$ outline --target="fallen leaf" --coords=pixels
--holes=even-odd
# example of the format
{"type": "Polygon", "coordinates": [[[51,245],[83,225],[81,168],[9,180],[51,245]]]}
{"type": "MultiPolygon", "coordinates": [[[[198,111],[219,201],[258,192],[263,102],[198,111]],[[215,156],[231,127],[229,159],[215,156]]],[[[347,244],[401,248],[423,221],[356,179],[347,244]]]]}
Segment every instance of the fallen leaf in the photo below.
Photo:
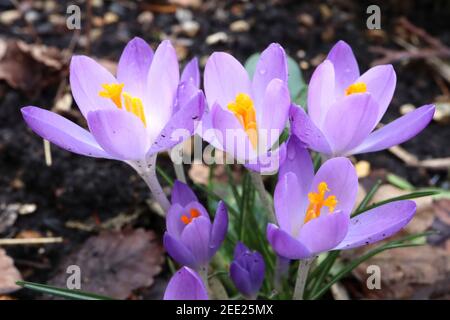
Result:
{"type": "Polygon", "coordinates": [[[21,288],[15,284],[18,281],[22,280],[20,273],[15,267],[12,259],[8,256],[4,250],[0,248],[0,294],[4,294],[12,292],[21,288]]]}
{"type": "Polygon", "coordinates": [[[48,283],[60,287],[66,287],[66,281],[70,275],[66,273],[67,267],[71,265],[77,265],[81,271],[81,290],[120,299],[126,299],[135,289],[152,286],[155,276],[161,272],[164,260],[163,249],[158,241],[154,232],[139,229],[130,231],[106,231],[90,238],[77,251],[73,253],[62,262],[56,275],[48,283]]]}

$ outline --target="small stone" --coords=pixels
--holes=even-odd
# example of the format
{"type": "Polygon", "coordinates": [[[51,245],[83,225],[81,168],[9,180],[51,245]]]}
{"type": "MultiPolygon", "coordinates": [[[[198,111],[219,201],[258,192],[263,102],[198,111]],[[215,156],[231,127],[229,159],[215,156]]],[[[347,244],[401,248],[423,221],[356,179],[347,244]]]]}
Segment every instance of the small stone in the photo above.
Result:
{"type": "Polygon", "coordinates": [[[54,111],[59,112],[66,112],[70,111],[72,103],[72,96],[70,93],[66,93],[58,99],[55,104],[54,111]]]}
{"type": "Polygon", "coordinates": [[[220,43],[226,43],[228,40],[228,35],[224,32],[218,32],[208,36],[206,39],[206,44],[211,45],[217,44],[220,43]]]}
{"type": "Polygon", "coordinates": [[[356,163],[355,167],[358,178],[362,178],[366,177],[370,174],[371,168],[371,166],[369,162],[364,160],[361,160],[356,163]]]}
{"type": "Polygon", "coordinates": [[[301,24],[309,28],[310,26],[311,28],[314,24],[314,19],[310,14],[304,13],[302,13],[297,16],[297,21],[301,24]]]}
{"type": "Polygon", "coordinates": [[[7,25],[11,25],[12,24],[22,16],[18,10],[7,10],[1,13],[0,14],[0,23],[7,25]]]}
{"type": "Polygon", "coordinates": [[[190,10],[179,8],[178,8],[175,13],[175,16],[180,23],[188,22],[193,20],[193,14],[190,10]]]}
{"type": "Polygon", "coordinates": [[[450,102],[436,102],[435,105],[436,110],[432,119],[439,123],[449,123],[450,121],[450,102]]]}
{"type": "Polygon", "coordinates": [[[317,66],[324,61],[326,57],[325,55],[321,53],[321,54],[316,55],[310,62],[312,66],[316,67],[317,66]]]}
{"type": "Polygon", "coordinates": [[[299,49],[301,50],[298,50],[296,54],[299,59],[302,59],[306,57],[306,53],[305,50],[299,49]]]}
{"type": "Polygon", "coordinates": [[[119,21],[119,16],[115,13],[111,12],[107,12],[104,16],[104,21],[106,25],[115,23],[119,21]]]}
{"type": "Polygon", "coordinates": [[[230,30],[233,32],[246,32],[250,30],[250,25],[247,21],[243,20],[237,20],[230,24],[230,30]]]}
{"type": "Polygon", "coordinates": [[[31,204],[22,204],[17,212],[21,215],[27,215],[35,212],[37,208],[37,205],[33,203],[29,203],[31,204]]]}
{"type": "Polygon", "coordinates": [[[198,32],[200,29],[200,25],[198,22],[194,21],[188,21],[183,23],[182,22],[181,28],[184,33],[186,33],[186,35],[190,37],[194,37],[198,32]]]}
{"type": "Polygon", "coordinates": [[[40,16],[40,14],[36,11],[32,10],[25,13],[25,20],[30,23],[33,23],[39,20],[40,16]]]}
{"type": "Polygon", "coordinates": [[[100,8],[103,7],[104,3],[103,0],[92,0],[92,6],[96,8],[100,8]]]}
{"type": "Polygon", "coordinates": [[[138,23],[145,25],[149,25],[153,22],[154,18],[154,16],[152,12],[148,11],[143,11],[145,12],[140,13],[137,18],[138,23]]]}
{"type": "Polygon", "coordinates": [[[400,112],[403,116],[404,115],[415,110],[417,108],[412,104],[405,104],[400,107],[400,112]]]}
{"type": "Polygon", "coordinates": [[[301,69],[304,70],[310,69],[309,68],[310,66],[308,62],[304,60],[300,61],[300,65],[299,63],[301,69]]]}
{"type": "Polygon", "coordinates": [[[50,23],[56,26],[61,26],[66,24],[66,18],[64,16],[57,14],[50,14],[49,18],[48,18],[50,23]]]}
{"type": "Polygon", "coordinates": [[[325,4],[321,4],[319,7],[319,9],[323,19],[326,20],[330,18],[333,14],[331,9],[325,4]]]}

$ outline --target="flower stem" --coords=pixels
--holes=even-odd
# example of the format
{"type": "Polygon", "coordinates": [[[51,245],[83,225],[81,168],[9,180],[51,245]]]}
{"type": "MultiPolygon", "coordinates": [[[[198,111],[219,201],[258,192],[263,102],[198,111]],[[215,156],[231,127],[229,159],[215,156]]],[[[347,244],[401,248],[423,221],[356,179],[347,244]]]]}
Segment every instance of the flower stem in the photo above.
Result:
{"type": "Polygon", "coordinates": [[[287,273],[289,269],[290,260],[283,257],[277,255],[276,264],[274,275],[274,288],[278,291],[280,291],[282,287],[282,282],[287,273]]]}
{"type": "Polygon", "coordinates": [[[262,178],[260,174],[253,171],[249,170],[250,175],[253,183],[257,191],[262,204],[266,209],[269,214],[268,218],[269,222],[274,223],[275,221],[275,215],[273,206],[271,201],[266,190],[265,189],[264,184],[262,178]]]}
{"type": "Polygon", "coordinates": [[[182,163],[173,162],[173,166],[175,171],[176,179],[186,184],[187,182],[187,181],[183,165],[182,163]]]}
{"type": "Polygon", "coordinates": [[[300,260],[299,263],[298,271],[297,276],[294,293],[293,296],[293,300],[303,300],[304,291],[307,278],[310,267],[314,259],[313,258],[309,258],[309,259],[300,260]]]}
{"type": "Polygon", "coordinates": [[[166,214],[170,206],[170,203],[165,194],[158,180],[156,173],[156,155],[150,157],[144,161],[140,161],[128,162],[137,172],[142,178],[145,182],[149,188],[153,196],[166,214]]]}
{"type": "Polygon", "coordinates": [[[209,295],[210,295],[208,281],[208,266],[206,265],[207,266],[202,266],[198,271],[199,274],[207,290],[208,294],[209,295]]]}

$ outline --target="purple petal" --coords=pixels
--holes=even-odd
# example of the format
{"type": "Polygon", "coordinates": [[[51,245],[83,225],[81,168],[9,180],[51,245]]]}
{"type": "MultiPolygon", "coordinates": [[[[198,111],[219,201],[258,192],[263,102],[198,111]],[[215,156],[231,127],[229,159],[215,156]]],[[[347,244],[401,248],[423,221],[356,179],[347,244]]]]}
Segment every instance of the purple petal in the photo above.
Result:
{"type": "Polygon", "coordinates": [[[335,100],[334,89],[335,91],[335,74],[333,64],[328,60],[326,60],[318,66],[314,72],[309,83],[307,99],[308,113],[311,119],[318,128],[321,128],[328,110],[335,100]]]}
{"type": "Polygon", "coordinates": [[[205,265],[209,262],[210,256],[210,247],[209,249],[211,230],[211,224],[210,220],[202,216],[194,219],[190,223],[186,225],[181,235],[181,242],[187,247],[194,257],[196,262],[200,266],[205,265]]]}
{"type": "Polygon", "coordinates": [[[355,82],[358,78],[360,74],[357,62],[352,50],[350,46],[345,42],[341,40],[335,44],[331,50],[328,55],[327,60],[331,61],[334,67],[335,74],[336,88],[336,96],[343,96],[347,87],[355,82]]]}
{"type": "Polygon", "coordinates": [[[264,98],[262,107],[259,112],[257,123],[258,127],[258,143],[260,152],[264,152],[270,149],[275,142],[276,142],[286,126],[287,119],[288,119],[290,104],[290,95],[286,83],[278,79],[273,79],[267,86],[267,88],[264,93],[264,98]]]}
{"type": "Polygon", "coordinates": [[[288,81],[288,70],[285,51],[278,43],[272,43],[262,52],[255,69],[252,84],[252,88],[254,95],[255,106],[258,110],[263,104],[263,97],[265,96],[267,87],[273,79],[278,79],[285,83],[288,81]]]}
{"type": "Polygon", "coordinates": [[[253,293],[251,281],[249,272],[241,266],[236,262],[235,261],[231,263],[230,268],[230,277],[234,284],[238,290],[240,292],[245,296],[251,296],[253,293]]]}
{"type": "Polygon", "coordinates": [[[236,95],[239,93],[245,93],[250,94],[251,90],[251,86],[248,74],[242,65],[231,55],[223,52],[214,52],[209,58],[206,64],[204,74],[204,88],[208,104],[211,106],[216,103],[225,109],[230,102],[235,101],[236,95]]]}
{"type": "Polygon", "coordinates": [[[134,96],[142,98],[146,91],[147,77],[154,53],[150,46],[142,39],[138,37],[135,37],[127,44],[120,58],[117,69],[117,79],[119,83],[124,83],[124,91],[134,96]]]}
{"type": "Polygon", "coordinates": [[[300,231],[298,240],[314,254],[316,254],[327,251],[332,249],[343,240],[347,233],[350,219],[348,214],[343,212],[336,212],[329,214],[323,214],[318,217],[311,220],[304,225],[300,231]]]}
{"type": "Polygon", "coordinates": [[[207,290],[202,280],[198,274],[194,270],[184,267],[175,273],[169,282],[164,295],[164,300],[208,300],[208,295],[207,290]]]}
{"type": "Polygon", "coordinates": [[[184,207],[182,206],[178,203],[172,203],[172,204],[167,212],[166,217],[166,228],[168,233],[172,236],[177,239],[179,239],[183,230],[185,226],[185,225],[181,220],[181,216],[186,213],[185,212],[184,207]]]}
{"type": "Polygon", "coordinates": [[[292,105],[290,109],[291,128],[291,132],[295,135],[309,148],[315,151],[323,153],[328,155],[332,153],[331,148],[326,138],[322,132],[314,123],[301,107],[296,106],[292,105]]]}
{"type": "Polygon", "coordinates": [[[183,244],[182,240],[179,240],[172,236],[166,231],[163,238],[164,247],[170,256],[177,262],[182,265],[186,265],[195,269],[199,267],[198,262],[190,251],[185,244],[183,244]]]}
{"type": "Polygon", "coordinates": [[[190,203],[195,201],[198,202],[198,198],[189,186],[186,184],[177,180],[176,180],[174,184],[172,189],[171,202],[173,204],[178,204],[182,206],[183,207],[185,207],[190,203]]]}
{"type": "Polygon", "coordinates": [[[233,259],[237,259],[242,255],[247,252],[251,252],[250,251],[242,242],[238,241],[238,243],[236,244],[233,257],[235,258],[233,259]]]}
{"type": "Polygon", "coordinates": [[[391,65],[380,65],[372,68],[365,72],[356,82],[364,82],[367,86],[367,90],[378,104],[379,108],[378,116],[375,123],[379,122],[383,116],[391,101],[395,90],[396,84],[396,75],[395,71],[391,65]]]}
{"type": "Polygon", "coordinates": [[[281,163],[283,163],[286,157],[286,143],[282,143],[279,148],[270,151],[264,154],[260,154],[257,159],[251,159],[245,163],[245,167],[250,170],[257,172],[264,175],[270,175],[275,174],[279,167],[281,163]]]}
{"type": "Polygon", "coordinates": [[[348,232],[346,236],[336,249],[350,249],[376,242],[391,236],[403,228],[413,217],[416,211],[416,205],[413,201],[405,200],[403,201],[392,202],[367,211],[351,219],[348,232]]]}
{"type": "Polygon", "coordinates": [[[200,72],[198,64],[198,58],[194,58],[188,62],[184,68],[183,72],[182,73],[180,82],[189,83],[193,85],[198,89],[200,86],[200,72]]]}
{"type": "Polygon", "coordinates": [[[100,97],[99,92],[103,90],[102,85],[105,84],[109,84],[118,83],[115,77],[105,68],[90,58],[85,56],[74,56],[71,61],[70,66],[70,84],[73,96],[82,114],[87,118],[87,115],[90,111],[102,109],[118,109],[111,99],[100,97]]]}
{"type": "Polygon", "coordinates": [[[87,156],[103,158],[114,158],[109,155],[100,147],[91,134],[91,133],[67,119],[57,114],[41,108],[30,106],[28,106],[21,109],[24,119],[30,128],[37,134],[43,138],[68,151],[87,156]]]}
{"type": "Polygon", "coordinates": [[[353,94],[342,99],[335,103],[330,109],[326,116],[322,130],[326,137],[332,149],[335,156],[340,155],[344,155],[348,151],[360,144],[370,133],[374,127],[376,123],[378,108],[377,104],[370,94],[365,93],[363,94],[353,94]]]}
{"type": "Polygon", "coordinates": [[[198,122],[203,116],[205,100],[202,91],[197,91],[197,94],[191,98],[189,102],[171,117],[154,142],[148,153],[150,155],[162,151],[167,150],[188,139],[193,135],[198,122]]]}
{"type": "Polygon", "coordinates": [[[226,236],[228,229],[228,214],[226,206],[223,201],[220,201],[217,208],[212,227],[211,232],[211,237],[209,245],[210,249],[210,256],[212,257],[219,248],[226,236]]]}
{"type": "MultiPolygon", "coordinates": [[[[329,191],[325,196],[332,195],[336,196],[338,202],[335,208],[336,211],[341,211],[349,215],[355,203],[358,187],[358,180],[356,172],[351,162],[346,158],[342,157],[338,157],[326,161],[320,168],[314,178],[311,187],[311,192],[317,192],[319,183],[324,182],[327,184],[329,191]]],[[[328,213],[328,209],[323,208],[321,213],[328,213]]]]}
{"type": "Polygon", "coordinates": [[[255,251],[256,252],[252,252],[249,265],[250,265],[250,270],[249,270],[252,287],[253,293],[257,293],[260,289],[264,280],[265,272],[265,265],[264,260],[261,254],[260,253],[255,251]]]}
{"type": "Polygon", "coordinates": [[[313,179],[314,173],[313,163],[311,157],[308,152],[298,139],[294,136],[291,136],[287,143],[287,155],[284,161],[280,167],[279,177],[281,177],[285,174],[289,172],[294,173],[297,177],[299,184],[300,190],[299,194],[305,194],[309,191],[313,179]]]}
{"type": "Polygon", "coordinates": [[[116,108],[115,110],[96,110],[89,113],[87,118],[90,131],[96,140],[103,149],[117,159],[126,160],[143,160],[150,146],[150,140],[148,133],[141,120],[132,113],[122,110],[116,108]]]}
{"type": "Polygon", "coordinates": [[[267,229],[267,238],[272,247],[277,254],[285,258],[293,260],[309,258],[311,256],[311,252],[301,243],[286,232],[280,229],[276,226],[272,224],[268,224],[267,229]]]}
{"type": "Polygon", "coordinates": [[[276,213],[277,222],[281,229],[291,235],[297,233],[303,223],[306,210],[307,200],[307,191],[309,188],[305,190],[303,189],[304,185],[299,183],[301,176],[297,177],[293,172],[288,172],[280,177],[275,189],[274,197],[275,215],[276,213]]]}
{"type": "Polygon", "coordinates": [[[144,106],[146,109],[146,115],[150,122],[152,129],[156,132],[160,132],[169,120],[172,114],[172,109],[174,104],[179,81],[179,69],[178,62],[175,50],[169,41],[165,39],[158,47],[153,58],[148,75],[147,93],[144,102],[144,106]]]}
{"type": "Polygon", "coordinates": [[[245,162],[246,159],[255,159],[257,154],[251,143],[247,134],[233,113],[227,110],[222,109],[221,107],[215,104],[212,109],[212,125],[216,130],[215,135],[221,148],[220,149],[230,154],[234,158],[240,161],[245,162]]]}
{"type": "Polygon", "coordinates": [[[353,150],[348,153],[350,154],[354,154],[379,151],[404,142],[412,138],[422,131],[429,123],[432,119],[435,111],[435,105],[425,105],[401,117],[379,129],[373,132],[358,146],[353,150]]]}

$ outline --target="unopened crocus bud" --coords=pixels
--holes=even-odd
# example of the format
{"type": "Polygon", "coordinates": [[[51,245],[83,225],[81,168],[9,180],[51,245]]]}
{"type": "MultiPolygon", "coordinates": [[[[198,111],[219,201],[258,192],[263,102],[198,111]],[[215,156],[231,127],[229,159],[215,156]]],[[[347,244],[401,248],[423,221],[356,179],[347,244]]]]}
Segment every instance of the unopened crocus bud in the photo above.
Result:
{"type": "Polygon", "coordinates": [[[230,267],[230,275],[233,282],[237,289],[248,299],[254,299],[256,298],[264,279],[265,269],[265,264],[262,255],[255,251],[251,251],[243,244],[239,242],[236,246],[234,254],[234,259],[230,267]]]}
{"type": "Polygon", "coordinates": [[[208,300],[207,290],[202,280],[198,274],[193,270],[187,267],[183,267],[174,274],[169,282],[164,295],[164,300],[208,300]]]}

